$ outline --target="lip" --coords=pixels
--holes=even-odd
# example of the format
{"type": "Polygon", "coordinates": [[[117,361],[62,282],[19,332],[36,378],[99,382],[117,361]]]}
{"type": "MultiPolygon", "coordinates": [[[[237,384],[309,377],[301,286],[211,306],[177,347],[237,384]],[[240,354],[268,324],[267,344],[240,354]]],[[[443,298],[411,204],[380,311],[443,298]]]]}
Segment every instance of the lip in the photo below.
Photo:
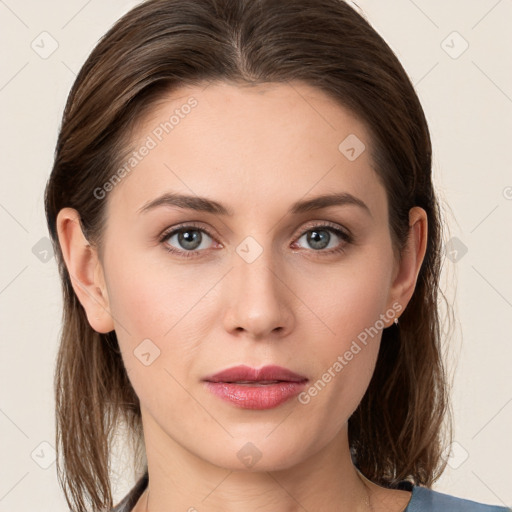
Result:
{"type": "Polygon", "coordinates": [[[275,380],[279,381],[296,382],[300,382],[308,379],[304,376],[300,375],[286,368],[275,365],[270,365],[264,366],[258,369],[243,365],[239,365],[221,371],[205,378],[203,380],[211,382],[221,382],[230,383],[240,381],[271,381],[275,380]]]}
{"type": "Polygon", "coordinates": [[[239,365],[214,374],[203,379],[207,389],[218,397],[240,408],[261,410],[274,408],[287,401],[301,392],[308,380],[307,378],[288,369],[274,365],[269,365],[258,369],[243,365],[239,365]]]}

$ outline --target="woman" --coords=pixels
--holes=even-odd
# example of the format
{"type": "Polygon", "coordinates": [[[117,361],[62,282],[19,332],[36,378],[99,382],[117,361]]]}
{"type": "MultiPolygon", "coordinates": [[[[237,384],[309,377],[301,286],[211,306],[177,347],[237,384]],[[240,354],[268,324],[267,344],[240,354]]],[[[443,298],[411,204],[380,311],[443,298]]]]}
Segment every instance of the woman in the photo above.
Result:
{"type": "Polygon", "coordinates": [[[115,435],[122,424],[128,425],[137,462],[143,466],[141,479],[115,511],[204,510],[334,511],[503,510],[438,493],[430,489],[447,464],[443,455],[449,442],[448,389],[441,355],[438,304],[442,230],[439,206],[431,181],[431,143],[424,113],[407,75],[389,47],[361,16],[341,0],[148,0],[126,14],[99,42],[80,72],[68,98],[46,195],[47,220],[59,263],[64,293],[64,321],[56,375],[58,469],[68,503],[76,511],[112,509],[109,460],[115,435]]]}

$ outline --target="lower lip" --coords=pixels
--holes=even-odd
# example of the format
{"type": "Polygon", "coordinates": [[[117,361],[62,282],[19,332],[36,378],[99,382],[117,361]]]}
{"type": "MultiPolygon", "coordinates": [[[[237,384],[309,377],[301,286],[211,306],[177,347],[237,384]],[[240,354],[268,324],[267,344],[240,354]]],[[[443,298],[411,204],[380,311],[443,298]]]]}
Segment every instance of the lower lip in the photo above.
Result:
{"type": "Polygon", "coordinates": [[[261,410],[275,408],[290,399],[299,394],[306,384],[306,381],[298,382],[285,381],[273,384],[259,385],[254,385],[219,382],[212,382],[206,381],[205,384],[208,390],[220,398],[233,404],[238,407],[246,409],[261,410]]]}

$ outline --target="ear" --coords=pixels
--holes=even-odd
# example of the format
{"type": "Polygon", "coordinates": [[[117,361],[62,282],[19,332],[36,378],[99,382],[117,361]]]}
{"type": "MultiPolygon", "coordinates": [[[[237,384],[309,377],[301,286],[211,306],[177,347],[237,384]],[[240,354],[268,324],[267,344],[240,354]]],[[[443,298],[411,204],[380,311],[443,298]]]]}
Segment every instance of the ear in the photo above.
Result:
{"type": "Polygon", "coordinates": [[[57,229],[59,241],[67,269],[69,273],[74,291],[85,310],[89,323],[94,330],[100,333],[106,333],[115,329],[109,306],[109,302],[102,267],[98,257],[96,248],[92,247],[85,237],[81,227],[79,213],[73,208],[64,208],[59,211],[57,218],[57,229]]]}
{"type": "Polygon", "coordinates": [[[425,210],[419,207],[412,207],[409,212],[409,232],[407,241],[403,251],[401,261],[397,262],[395,269],[393,281],[389,294],[389,301],[388,306],[390,309],[394,303],[396,309],[397,302],[401,307],[400,311],[404,311],[414,292],[419,272],[426,252],[428,228],[428,219],[425,210]]]}

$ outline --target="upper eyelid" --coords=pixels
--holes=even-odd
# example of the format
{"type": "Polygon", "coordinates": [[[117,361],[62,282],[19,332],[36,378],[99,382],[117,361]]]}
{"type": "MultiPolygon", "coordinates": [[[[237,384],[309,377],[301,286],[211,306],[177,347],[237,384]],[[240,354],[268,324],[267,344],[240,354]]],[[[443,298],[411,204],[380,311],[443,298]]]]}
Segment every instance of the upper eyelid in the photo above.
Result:
{"type": "Polygon", "coordinates": [[[159,240],[164,240],[182,230],[186,230],[188,228],[192,228],[201,231],[205,232],[210,237],[214,238],[214,234],[210,234],[210,230],[202,226],[197,226],[192,222],[188,222],[190,223],[185,223],[165,229],[159,236],[159,240]]]}

